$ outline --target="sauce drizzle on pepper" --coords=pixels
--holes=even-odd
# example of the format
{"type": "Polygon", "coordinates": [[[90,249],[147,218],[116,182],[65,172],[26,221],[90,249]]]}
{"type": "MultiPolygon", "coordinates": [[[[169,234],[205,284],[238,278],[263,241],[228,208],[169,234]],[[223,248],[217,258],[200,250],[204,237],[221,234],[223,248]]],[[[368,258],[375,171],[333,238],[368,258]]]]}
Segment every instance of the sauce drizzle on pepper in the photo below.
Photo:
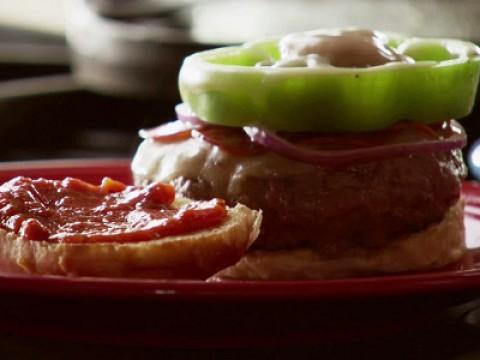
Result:
{"type": "Polygon", "coordinates": [[[13,232],[28,240],[62,243],[132,243],[162,238],[168,236],[185,234],[217,226],[225,220],[227,212],[224,200],[216,199],[208,201],[194,201],[181,206],[173,206],[175,192],[172,186],[157,182],[145,187],[127,186],[120,182],[105,178],[99,186],[74,178],[67,178],[62,181],[57,180],[33,179],[26,177],[17,177],[0,186],[0,227],[13,232]]]}
{"type": "Polygon", "coordinates": [[[280,40],[281,59],[273,65],[276,67],[296,67],[300,66],[315,67],[329,65],[337,67],[362,68],[366,67],[383,65],[392,62],[401,62],[412,63],[414,60],[398,52],[387,44],[387,40],[385,35],[376,31],[356,29],[358,30],[345,30],[330,34],[322,33],[308,32],[288,35],[280,40]]]}

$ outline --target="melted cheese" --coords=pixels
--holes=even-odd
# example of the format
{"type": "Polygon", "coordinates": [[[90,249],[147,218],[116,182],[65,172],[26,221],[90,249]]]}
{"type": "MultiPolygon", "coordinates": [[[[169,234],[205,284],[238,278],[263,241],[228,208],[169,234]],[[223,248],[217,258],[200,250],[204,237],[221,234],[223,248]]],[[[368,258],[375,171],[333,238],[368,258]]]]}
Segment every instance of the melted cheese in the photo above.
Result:
{"type": "Polygon", "coordinates": [[[154,180],[165,182],[172,182],[177,178],[196,179],[200,178],[209,183],[211,187],[225,196],[240,193],[239,184],[247,177],[283,176],[287,175],[317,171],[314,166],[294,161],[269,153],[257,156],[240,157],[232,155],[200,139],[191,138],[185,141],[168,144],[158,143],[148,139],[141,144],[132,162],[132,170],[136,184],[145,184],[154,180]]]}

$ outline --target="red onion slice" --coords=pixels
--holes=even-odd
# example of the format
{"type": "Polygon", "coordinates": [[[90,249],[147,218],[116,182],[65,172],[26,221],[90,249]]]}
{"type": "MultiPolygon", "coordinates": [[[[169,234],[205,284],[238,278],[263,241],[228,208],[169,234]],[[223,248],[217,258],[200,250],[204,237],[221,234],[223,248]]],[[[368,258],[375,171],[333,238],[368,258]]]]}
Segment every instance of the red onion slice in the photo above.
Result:
{"type": "Polygon", "coordinates": [[[431,140],[425,140],[409,143],[400,143],[345,150],[338,150],[330,151],[309,149],[295,145],[272,132],[258,127],[244,127],[244,130],[253,142],[260,144],[264,146],[273,152],[291,159],[315,165],[326,166],[343,166],[358,163],[383,160],[395,157],[426,153],[449,151],[455,149],[462,148],[466,143],[466,134],[460,124],[452,120],[451,123],[451,135],[446,138],[431,140]]]}
{"type": "MultiPolygon", "coordinates": [[[[343,166],[352,164],[383,160],[395,157],[427,153],[448,151],[466,146],[466,135],[464,129],[458,122],[451,120],[448,124],[450,132],[446,137],[434,138],[435,130],[423,129],[424,134],[431,137],[423,140],[400,143],[391,143],[379,145],[367,146],[345,150],[316,150],[297,145],[266,129],[250,126],[242,128],[253,143],[260,145],[273,152],[285,157],[310,164],[324,166],[343,166]]],[[[190,129],[204,129],[210,127],[222,127],[207,123],[196,116],[184,102],[174,107],[178,117],[190,129]]],[[[214,141],[204,134],[202,138],[214,145],[221,146],[220,141],[214,141]]],[[[427,125],[418,124],[426,128],[427,125]]]]}
{"type": "Polygon", "coordinates": [[[155,141],[166,143],[175,142],[187,139],[191,136],[191,132],[193,128],[188,124],[181,121],[174,121],[159,126],[151,129],[141,129],[139,132],[139,136],[144,139],[152,139],[155,141]]]}
{"type": "Polygon", "coordinates": [[[179,104],[175,106],[175,111],[177,115],[178,120],[180,120],[185,123],[189,124],[193,127],[208,125],[209,124],[205,122],[197,117],[191,110],[188,105],[184,103],[179,104]]]}
{"type": "Polygon", "coordinates": [[[245,133],[242,128],[234,127],[212,126],[205,126],[205,127],[192,130],[192,137],[197,137],[213,145],[217,146],[230,154],[238,156],[254,156],[261,155],[268,151],[265,147],[256,143],[251,141],[249,137],[245,133]]]}

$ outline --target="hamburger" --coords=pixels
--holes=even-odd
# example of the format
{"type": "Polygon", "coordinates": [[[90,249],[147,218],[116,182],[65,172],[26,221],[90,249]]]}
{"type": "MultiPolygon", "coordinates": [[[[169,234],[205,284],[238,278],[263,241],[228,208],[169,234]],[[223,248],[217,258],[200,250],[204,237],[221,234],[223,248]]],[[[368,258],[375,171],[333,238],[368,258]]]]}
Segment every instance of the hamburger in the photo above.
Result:
{"type": "Polygon", "coordinates": [[[170,182],[181,195],[195,199],[224,198],[230,206],[239,203],[264,212],[260,236],[238,263],[219,272],[213,279],[324,279],[430,270],[440,268],[461,258],[465,251],[461,181],[467,174],[461,151],[466,142],[465,130],[455,119],[468,115],[472,108],[479,76],[480,50],[473,44],[457,40],[413,38],[359,29],[333,29],[291,34],[279,39],[269,39],[195,54],[185,59],[179,78],[180,92],[184,102],[177,106],[178,121],[140,132],[144,140],[133,159],[132,168],[136,183],[145,185],[153,181],[170,182]]]}

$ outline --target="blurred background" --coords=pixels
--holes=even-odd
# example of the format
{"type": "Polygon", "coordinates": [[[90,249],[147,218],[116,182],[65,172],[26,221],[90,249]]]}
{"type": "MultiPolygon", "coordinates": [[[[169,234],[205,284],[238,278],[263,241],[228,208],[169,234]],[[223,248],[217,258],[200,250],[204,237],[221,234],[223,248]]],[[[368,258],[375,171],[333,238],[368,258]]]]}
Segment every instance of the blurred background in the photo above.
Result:
{"type": "MultiPolygon", "coordinates": [[[[425,36],[457,37],[480,43],[480,1],[476,0],[111,0],[3,0],[0,4],[0,161],[59,158],[124,157],[132,155],[139,141],[137,134],[138,128],[154,126],[173,118],[173,106],[180,101],[177,89],[177,73],[183,58],[193,52],[221,45],[233,44],[265,36],[324,27],[358,26],[425,36]]],[[[469,152],[480,133],[479,113],[475,112],[463,122],[470,136],[469,152]]]]}

